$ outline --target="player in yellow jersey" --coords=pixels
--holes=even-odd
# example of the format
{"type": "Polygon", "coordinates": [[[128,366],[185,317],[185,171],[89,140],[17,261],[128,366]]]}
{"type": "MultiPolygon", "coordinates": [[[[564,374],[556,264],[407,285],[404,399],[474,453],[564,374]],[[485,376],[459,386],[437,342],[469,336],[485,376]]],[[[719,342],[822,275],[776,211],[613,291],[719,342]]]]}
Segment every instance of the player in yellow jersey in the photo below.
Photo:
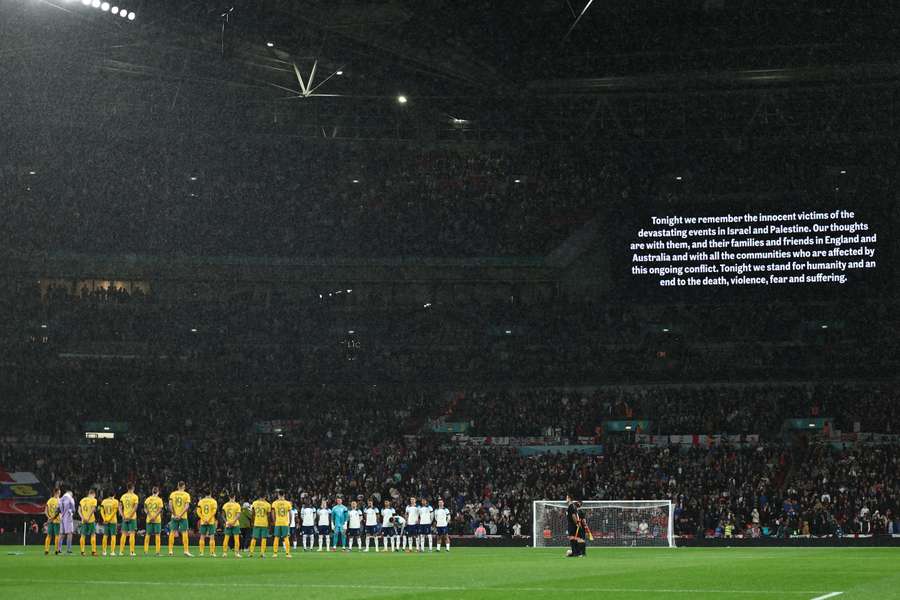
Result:
{"type": "Polygon", "coordinates": [[[55,554],[59,554],[60,515],[59,506],[60,492],[60,488],[54,488],[52,495],[47,501],[45,508],[45,514],[47,518],[46,529],[46,534],[44,548],[44,554],[48,556],[50,548],[50,544],[53,543],[56,549],[55,554]]]}
{"type": "Polygon", "coordinates": [[[207,493],[204,497],[199,500],[197,506],[196,513],[199,519],[199,554],[203,557],[205,550],[205,542],[209,541],[210,552],[212,557],[216,557],[216,544],[215,539],[218,505],[217,501],[207,493]]]}
{"type": "Polygon", "coordinates": [[[251,504],[251,510],[253,520],[252,537],[249,549],[249,553],[252,558],[256,546],[257,540],[261,540],[261,551],[260,558],[264,558],[266,550],[269,533],[269,520],[272,507],[270,503],[260,494],[259,498],[251,504]]]}
{"type": "Polygon", "coordinates": [[[150,535],[155,536],[155,540],[156,556],[159,556],[161,551],[161,522],[163,507],[163,501],[159,495],[159,488],[154,486],[151,495],[146,498],[144,502],[144,510],[146,517],[146,525],[144,543],[144,551],[145,555],[149,553],[150,541],[150,535]]]}
{"type": "Polygon", "coordinates": [[[272,511],[274,518],[274,526],[273,557],[277,558],[279,549],[279,541],[283,539],[284,543],[286,557],[291,558],[290,545],[290,516],[292,508],[292,503],[286,499],[283,490],[277,490],[277,498],[272,504],[272,511]]]}
{"type": "Polygon", "coordinates": [[[118,528],[119,502],[112,493],[110,494],[100,502],[100,511],[104,527],[104,532],[102,538],[102,552],[103,556],[107,556],[107,544],[109,547],[111,556],[116,556],[115,550],[118,528]]]}
{"type": "Polygon", "coordinates": [[[78,513],[82,520],[80,541],[81,555],[85,556],[85,547],[88,536],[90,540],[91,552],[92,556],[97,556],[96,545],[96,532],[95,534],[97,502],[95,490],[91,489],[86,497],[82,498],[79,504],[78,513]]]}
{"type": "Polygon", "coordinates": [[[125,556],[125,549],[126,537],[128,538],[130,547],[130,556],[135,557],[135,539],[137,528],[137,510],[139,503],[139,498],[134,492],[134,483],[129,483],[127,487],[127,492],[120,497],[120,504],[119,513],[122,519],[122,525],[120,545],[120,555],[125,556]]]}
{"type": "Polygon", "coordinates": [[[168,542],[169,556],[173,556],[175,539],[178,532],[181,532],[184,555],[190,557],[188,531],[188,517],[191,497],[185,490],[186,485],[184,481],[180,481],[177,486],[177,490],[172,492],[169,496],[169,509],[171,514],[171,518],[169,526],[169,538],[168,542]]]}
{"type": "Polygon", "coordinates": [[[234,546],[235,556],[239,558],[241,557],[240,551],[241,547],[239,521],[241,512],[241,508],[240,504],[236,502],[236,497],[233,493],[229,495],[229,501],[224,504],[222,508],[222,512],[224,520],[224,526],[223,557],[226,557],[228,552],[229,540],[233,538],[234,546]]]}

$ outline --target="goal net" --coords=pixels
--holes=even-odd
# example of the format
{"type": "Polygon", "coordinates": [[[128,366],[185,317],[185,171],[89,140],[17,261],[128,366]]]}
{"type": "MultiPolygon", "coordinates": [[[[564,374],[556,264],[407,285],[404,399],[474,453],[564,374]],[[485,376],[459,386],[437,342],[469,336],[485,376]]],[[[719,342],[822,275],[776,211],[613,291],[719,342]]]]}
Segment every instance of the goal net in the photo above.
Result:
{"type": "MultiPolygon", "coordinates": [[[[671,501],[642,500],[638,501],[582,501],[580,511],[588,524],[594,540],[585,539],[589,547],[655,546],[674,547],[673,506],[671,501]]],[[[538,500],[533,502],[533,547],[568,547],[567,522],[567,505],[565,501],[538,500]]]]}

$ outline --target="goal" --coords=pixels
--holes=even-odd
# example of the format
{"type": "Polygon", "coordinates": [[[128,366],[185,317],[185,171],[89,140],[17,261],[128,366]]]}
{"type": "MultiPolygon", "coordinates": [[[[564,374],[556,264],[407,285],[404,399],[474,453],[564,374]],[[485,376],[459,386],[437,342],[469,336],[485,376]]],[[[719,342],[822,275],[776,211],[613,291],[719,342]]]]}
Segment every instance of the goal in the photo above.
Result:
{"type": "MultiPolygon", "coordinates": [[[[625,546],[658,547],[674,547],[673,506],[672,501],[642,500],[628,501],[583,501],[580,509],[593,535],[593,540],[586,540],[589,547],[621,547],[625,546]]],[[[565,501],[538,500],[533,502],[533,547],[568,547],[566,515],[567,505],[565,501]]]]}

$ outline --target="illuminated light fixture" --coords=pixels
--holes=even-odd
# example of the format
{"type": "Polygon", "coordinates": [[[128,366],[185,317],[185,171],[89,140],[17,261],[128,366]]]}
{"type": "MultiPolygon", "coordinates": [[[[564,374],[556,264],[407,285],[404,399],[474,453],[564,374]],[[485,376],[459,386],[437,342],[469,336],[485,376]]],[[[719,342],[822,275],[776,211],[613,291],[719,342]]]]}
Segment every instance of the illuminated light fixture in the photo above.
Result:
{"type": "Polygon", "coordinates": [[[669,328],[663,328],[662,331],[664,332],[668,332],[670,331],[669,328]]]}
{"type": "Polygon", "coordinates": [[[432,303],[428,302],[423,305],[423,308],[428,308],[432,306],[432,303]]]}
{"type": "Polygon", "coordinates": [[[513,332],[512,331],[508,329],[504,332],[508,335],[509,335],[513,332]]]}
{"type": "Polygon", "coordinates": [[[91,2],[91,0],[82,0],[82,4],[85,6],[90,6],[91,2]]]}
{"type": "Polygon", "coordinates": [[[339,76],[343,75],[343,70],[338,70],[334,73],[339,76]]]}
{"type": "Polygon", "coordinates": [[[197,179],[197,177],[195,176],[190,176],[190,180],[192,181],[196,181],[197,179]]]}
{"type": "Polygon", "coordinates": [[[41,327],[43,329],[47,329],[47,324],[42,324],[41,327]]]}
{"type": "Polygon", "coordinates": [[[682,181],[682,176],[676,176],[675,179],[677,181],[682,181]]]}
{"type": "Polygon", "coordinates": [[[267,47],[271,48],[275,46],[274,42],[270,41],[269,41],[266,43],[267,47]]]}
{"type": "Polygon", "coordinates": [[[103,427],[104,431],[109,431],[111,427],[105,426],[103,427]]]}
{"type": "Polygon", "coordinates": [[[92,7],[96,8],[100,8],[101,4],[100,0],[92,0],[91,5],[92,7]]]}
{"type": "Polygon", "coordinates": [[[823,325],[825,324],[821,325],[822,330],[823,329],[827,329],[828,327],[828,325],[823,325]]]}
{"type": "Polygon", "coordinates": [[[359,181],[358,179],[354,179],[353,178],[352,183],[356,184],[360,182],[359,181]]]}
{"type": "Polygon", "coordinates": [[[355,330],[348,330],[348,334],[355,334],[355,330]]]}
{"type": "Polygon", "coordinates": [[[628,432],[629,431],[632,429],[632,426],[630,425],[626,425],[625,428],[628,432]]]}
{"type": "Polygon", "coordinates": [[[32,171],[34,170],[30,171],[29,170],[29,175],[36,175],[36,171],[32,171]]]}
{"type": "Polygon", "coordinates": [[[521,180],[519,179],[514,179],[514,183],[521,183],[521,180]]]}
{"type": "Polygon", "coordinates": [[[111,14],[115,14],[114,15],[118,14],[119,10],[118,6],[112,6],[110,10],[111,14]]]}
{"type": "Polygon", "coordinates": [[[814,423],[810,423],[809,422],[808,427],[813,428],[815,427],[815,424],[814,423]]]}
{"type": "Polygon", "coordinates": [[[402,104],[406,104],[408,102],[408,98],[404,95],[398,95],[397,98],[398,103],[402,104]]]}
{"type": "Polygon", "coordinates": [[[135,20],[136,16],[137,15],[133,12],[129,12],[127,16],[128,20],[132,21],[135,20]]]}
{"type": "Polygon", "coordinates": [[[348,294],[352,292],[352,289],[346,289],[346,293],[348,293],[348,294]]]}
{"type": "Polygon", "coordinates": [[[123,17],[123,18],[127,17],[128,13],[127,9],[123,8],[119,10],[119,16],[123,17]]]}
{"type": "Polygon", "coordinates": [[[107,2],[102,2],[100,7],[102,11],[107,12],[110,10],[110,4],[107,2]]]}
{"type": "Polygon", "coordinates": [[[197,331],[197,329],[195,328],[191,328],[191,332],[193,333],[196,333],[197,331]]]}

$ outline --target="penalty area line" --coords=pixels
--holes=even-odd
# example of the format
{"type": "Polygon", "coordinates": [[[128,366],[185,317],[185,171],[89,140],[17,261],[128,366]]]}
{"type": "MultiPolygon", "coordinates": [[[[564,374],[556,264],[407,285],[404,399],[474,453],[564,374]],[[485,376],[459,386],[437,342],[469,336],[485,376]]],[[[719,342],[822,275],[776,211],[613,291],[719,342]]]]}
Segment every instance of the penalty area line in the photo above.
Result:
{"type": "MultiPolygon", "coordinates": [[[[795,590],[695,589],[673,588],[617,588],[585,587],[571,588],[515,586],[511,587],[443,586],[419,585],[361,584],[289,583],[279,583],[265,582],[255,583],[233,582],[226,583],[206,582],[179,582],[177,586],[201,588],[227,588],[300,589],[304,588],[321,589],[341,589],[403,591],[445,591],[468,592],[476,591],[489,592],[586,592],[603,593],[698,594],[736,595],[783,594],[801,595],[822,594],[823,591],[795,590]]],[[[171,582],[127,580],[76,580],[46,579],[24,579],[2,578],[0,583],[13,584],[52,584],[67,585],[74,584],[106,586],[171,586],[171,582]]],[[[812,599],[823,600],[844,592],[832,592],[812,599]]]]}

